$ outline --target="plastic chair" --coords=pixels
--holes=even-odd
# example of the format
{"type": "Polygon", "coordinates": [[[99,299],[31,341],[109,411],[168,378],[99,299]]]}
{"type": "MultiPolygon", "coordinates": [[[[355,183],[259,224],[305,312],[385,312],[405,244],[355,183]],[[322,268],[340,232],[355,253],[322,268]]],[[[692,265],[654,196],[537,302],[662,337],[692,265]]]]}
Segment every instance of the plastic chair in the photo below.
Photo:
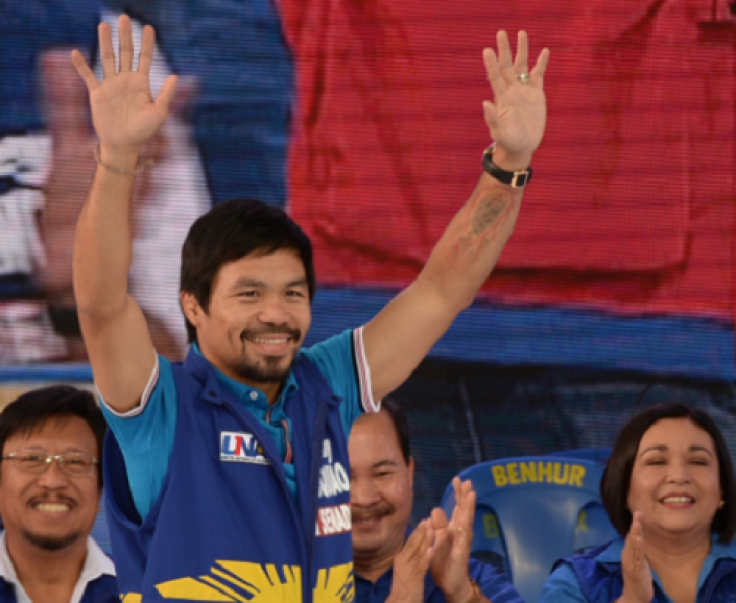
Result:
{"type": "MultiPolygon", "coordinates": [[[[559,559],[607,542],[617,536],[600,502],[598,492],[603,466],[591,461],[562,457],[540,456],[515,458],[482,463],[464,470],[459,476],[464,480],[470,479],[477,494],[472,555],[505,571],[526,602],[536,601],[555,561],[559,559]]],[[[450,484],[444,493],[442,506],[449,518],[455,505],[454,490],[450,484]]]]}

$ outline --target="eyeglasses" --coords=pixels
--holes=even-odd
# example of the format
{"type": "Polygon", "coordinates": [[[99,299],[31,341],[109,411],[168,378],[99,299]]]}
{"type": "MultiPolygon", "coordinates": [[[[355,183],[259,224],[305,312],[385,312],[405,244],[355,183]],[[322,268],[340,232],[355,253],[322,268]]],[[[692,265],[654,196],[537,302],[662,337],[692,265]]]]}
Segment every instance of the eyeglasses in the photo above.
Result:
{"type": "Polygon", "coordinates": [[[70,452],[58,455],[51,455],[42,451],[32,450],[23,450],[3,455],[0,460],[10,459],[14,462],[16,467],[26,473],[41,474],[45,472],[53,460],[57,461],[63,473],[73,477],[83,477],[91,475],[99,461],[87,453],[79,452],[70,452]]]}

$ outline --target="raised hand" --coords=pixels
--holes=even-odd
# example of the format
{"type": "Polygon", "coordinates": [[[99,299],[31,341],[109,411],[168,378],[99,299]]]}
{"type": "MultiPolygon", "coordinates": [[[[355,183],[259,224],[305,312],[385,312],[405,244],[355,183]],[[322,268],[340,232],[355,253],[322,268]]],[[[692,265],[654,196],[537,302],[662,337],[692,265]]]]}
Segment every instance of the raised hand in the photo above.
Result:
{"type": "Polygon", "coordinates": [[[434,581],[443,592],[448,603],[469,601],[473,595],[473,590],[468,573],[468,566],[472,541],[476,494],[469,480],[463,482],[456,476],[453,480],[456,503],[449,523],[443,510],[437,507],[432,511],[431,520],[436,535],[435,550],[430,568],[434,581]]]}
{"type": "Polygon", "coordinates": [[[499,144],[493,161],[506,169],[522,169],[528,166],[532,153],[540,144],[544,133],[546,122],[546,100],[543,88],[543,79],[549,59],[549,50],[545,48],[540,54],[535,67],[529,73],[528,64],[528,41],[526,31],[519,32],[516,59],[513,59],[506,31],[499,31],[497,35],[498,56],[491,47],[483,50],[484,63],[494,96],[493,102],[483,101],[484,116],[492,138],[499,144]],[[516,164],[510,166],[502,165],[507,156],[506,163],[516,164]]]}
{"type": "Polygon", "coordinates": [[[149,74],[154,49],[155,35],[153,28],[147,25],[143,31],[138,70],[132,71],[134,52],[130,19],[124,15],[119,19],[119,73],[116,69],[116,59],[109,25],[105,23],[99,25],[99,41],[104,78],[99,82],[79,51],[72,51],[72,62],[87,86],[89,93],[94,127],[102,148],[139,152],[141,146],[155,134],[166,118],[176,83],[176,76],[171,76],[166,80],[158,98],[154,101],[150,93],[149,74]]]}
{"type": "Polygon", "coordinates": [[[618,599],[618,603],[650,603],[654,597],[654,593],[651,570],[645,556],[644,547],[644,538],[642,522],[642,513],[638,510],[634,515],[630,530],[626,538],[624,547],[621,556],[621,562],[624,586],[622,596],[618,599]]]}
{"type": "Polygon", "coordinates": [[[424,520],[408,538],[403,548],[394,559],[392,589],[386,603],[424,603],[424,582],[434,551],[433,544],[436,537],[430,520],[424,520]]]}

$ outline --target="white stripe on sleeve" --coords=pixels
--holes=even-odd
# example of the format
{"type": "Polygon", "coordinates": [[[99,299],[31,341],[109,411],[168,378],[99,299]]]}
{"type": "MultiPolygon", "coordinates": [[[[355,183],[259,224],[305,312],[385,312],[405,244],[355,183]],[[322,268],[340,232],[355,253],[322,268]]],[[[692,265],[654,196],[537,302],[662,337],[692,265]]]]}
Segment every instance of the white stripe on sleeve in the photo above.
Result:
{"type": "Polygon", "coordinates": [[[370,369],[365,352],[363,340],[363,327],[361,326],[353,331],[353,340],[355,367],[358,378],[358,385],[361,405],[365,413],[378,412],[380,409],[380,401],[373,400],[370,369]]]}
{"type": "Polygon", "coordinates": [[[145,409],[151,394],[159,379],[160,369],[158,355],[154,349],[155,363],[153,369],[145,388],[141,396],[139,404],[130,410],[122,413],[116,411],[107,404],[101,395],[99,395],[101,402],[112,415],[122,418],[128,418],[140,415],[145,409]]]}

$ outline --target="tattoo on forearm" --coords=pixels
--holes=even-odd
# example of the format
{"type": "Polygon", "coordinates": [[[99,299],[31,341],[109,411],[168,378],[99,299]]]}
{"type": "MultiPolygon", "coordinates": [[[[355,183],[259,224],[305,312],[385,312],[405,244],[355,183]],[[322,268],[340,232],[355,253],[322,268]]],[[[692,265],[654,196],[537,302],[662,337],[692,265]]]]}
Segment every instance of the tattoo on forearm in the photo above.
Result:
{"type": "Polygon", "coordinates": [[[490,187],[481,185],[481,190],[476,189],[468,202],[456,217],[451,237],[448,259],[455,268],[467,261],[473,261],[478,257],[487,253],[489,248],[494,248],[494,241],[501,241],[501,248],[512,231],[523,191],[508,191],[499,186],[490,187]],[[511,227],[505,227],[506,222],[511,227]]]}
{"type": "Polygon", "coordinates": [[[471,234],[476,235],[481,234],[486,228],[497,220],[505,210],[509,202],[509,198],[507,194],[489,193],[481,197],[473,215],[471,234]]]}

